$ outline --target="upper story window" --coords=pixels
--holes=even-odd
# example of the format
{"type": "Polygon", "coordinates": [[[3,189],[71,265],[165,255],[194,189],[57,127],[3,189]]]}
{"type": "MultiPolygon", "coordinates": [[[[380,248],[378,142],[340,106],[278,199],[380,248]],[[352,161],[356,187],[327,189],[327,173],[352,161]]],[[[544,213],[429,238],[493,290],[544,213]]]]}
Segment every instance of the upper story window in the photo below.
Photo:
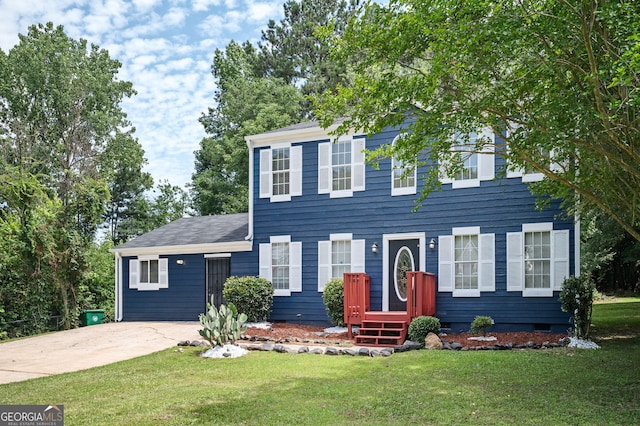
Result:
{"type": "Polygon", "coordinates": [[[159,258],[157,255],[152,255],[148,256],[140,256],[136,259],[129,260],[129,288],[140,290],[158,290],[162,288],[168,288],[168,258],[159,258]]]}
{"type": "Polygon", "coordinates": [[[522,224],[522,232],[507,233],[507,291],[521,291],[524,297],[552,297],[554,291],[559,291],[565,278],[569,276],[569,230],[553,230],[553,223],[539,223],[537,224],[522,224]]]}
{"type": "Polygon", "coordinates": [[[454,297],[479,297],[481,291],[490,292],[495,291],[495,234],[480,234],[480,227],[462,227],[452,229],[452,235],[439,236],[438,253],[439,257],[438,284],[438,290],[442,292],[451,291],[454,297]]]}
{"type": "Polygon", "coordinates": [[[352,196],[354,191],[364,191],[365,187],[365,167],[364,160],[365,138],[354,138],[350,136],[343,136],[333,143],[329,142],[318,144],[318,191],[320,194],[327,193],[332,197],[348,197],[352,196]]]}
{"type": "Polygon", "coordinates": [[[270,148],[260,151],[260,198],[270,198],[271,202],[290,201],[292,196],[298,196],[302,195],[302,145],[292,146],[289,143],[284,145],[275,145],[270,148]]]}
{"type": "MultiPolygon", "coordinates": [[[[535,182],[540,181],[545,178],[544,174],[539,171],[532,166],[528,165],[523,168],[509,167],[507,171],[507,178],[521,178],[523,182],[535,182]]],[[[544,149],[539,149],[539,157],[552,171],[557,169],[558,165],[552,161],[553,153],[544,149]]]]}
{"type": "Polygon", "coordinates": [[[274,289],[274,296],[288,296],[293,292],[298,292],[302,291],[302,242],[292,242],[290,236],[272,236],[269,243],[264,243],[259,245],[259,268],[261,277],[271,281],[274,289]]]}
{"type": "MultiPolygon", "coordinates": [[[[416,194],[417,169],[416,169],[415,165],[406,164],[405,162],[392,158],[392,171],[391,175],[392,183],[392,196],[412,194],[416,194]]],[[[395,145],[401,136],[399,134],[392,143],[395,145]]]]}
{"type": "Polygon", "coordinates": [[[493,153],[495,149],[494,140],[494,135],[490,129],[486,129],[479,133],[473,132],[468,135],[456,134],[455,139],[455,144],[452,149],[460,153],[461,167],[452,178],[446,175],[444,164],[441,168],[441,183],[445,184],[451,183],[453,189],[480,186],[480,182],[494,179],[495,175],[495,159],[493,153]],[[485,144],[481,152],[477,152],[476,144],[480,138],[485,144]]]}
{"type": "Polygon", "coordinates": [[[330,234],[329,241],[318,241],[318,291],[323,291],[326,284],[333,278],[342,278],[344,273],[353,272],[365,272],[365,240],[354,240],[351,233],[341,233],[337,234],[330,234]]]}

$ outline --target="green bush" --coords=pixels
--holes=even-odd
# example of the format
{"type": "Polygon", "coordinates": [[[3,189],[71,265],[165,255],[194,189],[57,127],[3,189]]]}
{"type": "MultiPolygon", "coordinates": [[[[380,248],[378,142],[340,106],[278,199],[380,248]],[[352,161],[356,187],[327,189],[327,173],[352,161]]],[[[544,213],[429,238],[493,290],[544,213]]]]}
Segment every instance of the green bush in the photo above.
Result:
{"type": "Polygon", "coordinates": [[[344,284],[342,279],[334,278],[329,281],[326,285],[323,294],[323,299],[326,310],[330,318],[332,323],[338,326],[345,326],[344,317],[344,284]]]}
{"type": "Polygon", "coordinates": [[[426,336],[431,332],[437,334],[439,333],[441,326],[439,319],[435,317],[429,316],[420,316],[413,319],[409,326],[408,333],[408,337],[411,341],[420,343],[424,345],[426,336]]]}
{"type": "Polygon", "coordinates": [[[214,303],[214,297],[212,294],[210,302],[207,306],[208,308],[207,312],[198,316],[203,329],[199,330],[199,334],[207,339],[212,346],[218,345],[222,346],[228,343],[232,344],[241,337],[241,335],[247,328],[243,325],[247,320],[247,315],[243,313],[238,314],[237,310],[233,303],[229,303],[227,307],[222,303],[218,309],[214,303]]]}
{"type": "Polygon", "coordinates": [[[267,280],[263,278],[252,276],[237,277],[232,276],[224,283],[223,294],[224,298],[228,304],[234,304],[239,311],[246,314],[249,322],[255,322],[266,321],[269,317],[273,303],[273,288],[271,283],[267,280]]]}
{"type": "Polygon", "coordinates": [[[589,335],[592,312],[592,308],[595,289],[595,285],[593,281],[587,277],[574,277],[572,276],[564,280],[560,294],[560,299],[562,310],[570,314],[570,320],[574,325],[574,332],[576,338],[587,339],[589,335]]]}
{"type": "Polygon", "coordinates": [[[474,334],[481,334],[484,336],[486,333],[487,328],[491,327],[494,323],[494,321],[491,317],[487,316],[476,316],[471,324],[470,332],[474,334]]]}

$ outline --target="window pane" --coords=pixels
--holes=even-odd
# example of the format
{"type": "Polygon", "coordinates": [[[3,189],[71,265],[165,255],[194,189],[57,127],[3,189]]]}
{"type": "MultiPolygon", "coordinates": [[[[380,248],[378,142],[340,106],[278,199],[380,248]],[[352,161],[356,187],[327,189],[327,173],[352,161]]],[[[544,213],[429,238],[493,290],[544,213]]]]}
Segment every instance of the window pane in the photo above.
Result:
{"type": "Polygon", "coordinates": [[[272,282],[274,289],[289,289],[289,243],[285,242],[279,243],[272,243],[271,247],[272,249],[272,282]]]}
{"type": "Polygon", "coordinates": [[[155,284],[159,283],[158,272],[158,260],[150,260],[149,263],[149,283],[155,283],[155,284]]]}
{"type": "Polygon", "coordinates": [[[332,190],[351,190],[351,141],[341,141],[341,142],[337,142],[332,145],[332,190]]]}
{"type": "Polygon", "coordinates": [[[455,262],[455,289],[478,289],[478,235],[462,235],[460,236],[455,236],[454,248],[455,262]]]}
{"type": "Polygon", "coordinates": [[[525,288],[550,288],[551,252],[551,232],[545,231],[543,232],[531,232],[525,233],[525,288]]]}
{"type": "Polygon", "coordinates": [[[149,261],[141,261],[139,262],[140,268],[140,283],[149,283],[149,261]]]}
{"type": "Polygon", "coordinates": [[[273,195],[285,195],[289,194],[289,181],[290,177],[289,173],[290,169],[290,152],[289,148],[278,148],[272,150],[272,170],[273,178],[272,176],[273,186],[272,191],[273,195]]]}
{"type": "Polygon", "coordinates": [[[456,141],[458,144],[454,149],[461,151],[462,159],[462,169],[456,174],[455,179],[458,180],[478,179],[478,155],[472,152],[476,149],[475,145],[477,138],[477,133],[470,133],[468,141],[463,140],[460,135],[456,136],[456,141]]]}
{"type": "Polygon", "coordinates": [[[351,268],[351,242],[348,240],[343,240],[339,241],[332,241],[332,278],[342,278],[344,273],[350,272],[351,268]]]}

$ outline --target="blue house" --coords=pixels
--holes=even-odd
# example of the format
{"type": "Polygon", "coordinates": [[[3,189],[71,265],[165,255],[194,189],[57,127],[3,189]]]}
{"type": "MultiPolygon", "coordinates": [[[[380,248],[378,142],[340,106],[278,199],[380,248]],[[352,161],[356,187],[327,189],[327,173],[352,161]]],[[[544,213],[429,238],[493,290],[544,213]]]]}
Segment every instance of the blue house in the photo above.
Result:
{"type": "MultiPolygon", "coordinates": [[[[393,143],[400,135],[400,129],[390,129],[369,137],[357,133],[334,138],[312,121],[246,138],[250,154],[249,214],[181,219],[115,248],[117,268],[117,320],[193,320],[204,310],[208,294],[217,292],[228,275],[259,275],[270,280],[274,287],[274,304],[270,320],[323,324],[329,323],[321,295],[325,285],[332,277],[342,277],[345,272],[365,272],[370,280],[370,310],[389,312],[406,310],[406,271],[426,271],[436,275],[436,314],[444,328],[465,332],[476,315],[490,315],[495,321],[494,331],[540,331],[565,332],[569,326],[567,314],[562,312],[557,296],[564,278],[579,273],[579,223],[564,218],[556,201],[546,210],[538,211],[527,184],[543,177],[508,168],[502,156],[493,152],[467,155],[463,168],[454,177],[442,176],[442,190],[431,193],[414,212],[425,169],[385,159],[376,169],[366,164],[363,150],[393,143]]],[[[498,136],[484,130],[478,134],[495,139],[498,146],[502,143],[498,136]]]]}

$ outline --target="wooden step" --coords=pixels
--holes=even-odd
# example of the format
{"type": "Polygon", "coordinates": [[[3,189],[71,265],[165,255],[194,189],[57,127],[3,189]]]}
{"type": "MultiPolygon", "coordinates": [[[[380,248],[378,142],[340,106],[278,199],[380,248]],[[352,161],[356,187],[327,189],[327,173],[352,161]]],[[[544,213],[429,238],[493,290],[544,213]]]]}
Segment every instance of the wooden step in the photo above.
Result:
{"type": "Polygon", "coordinates": [[[368,316],[367,319],[362,321],[362,324],[355,338],[355,343],[370,346],[394,346],[403,344],[404,342],[408,326],[406,321],[402,320],[376,319],[370,319],[368,316]]]}

